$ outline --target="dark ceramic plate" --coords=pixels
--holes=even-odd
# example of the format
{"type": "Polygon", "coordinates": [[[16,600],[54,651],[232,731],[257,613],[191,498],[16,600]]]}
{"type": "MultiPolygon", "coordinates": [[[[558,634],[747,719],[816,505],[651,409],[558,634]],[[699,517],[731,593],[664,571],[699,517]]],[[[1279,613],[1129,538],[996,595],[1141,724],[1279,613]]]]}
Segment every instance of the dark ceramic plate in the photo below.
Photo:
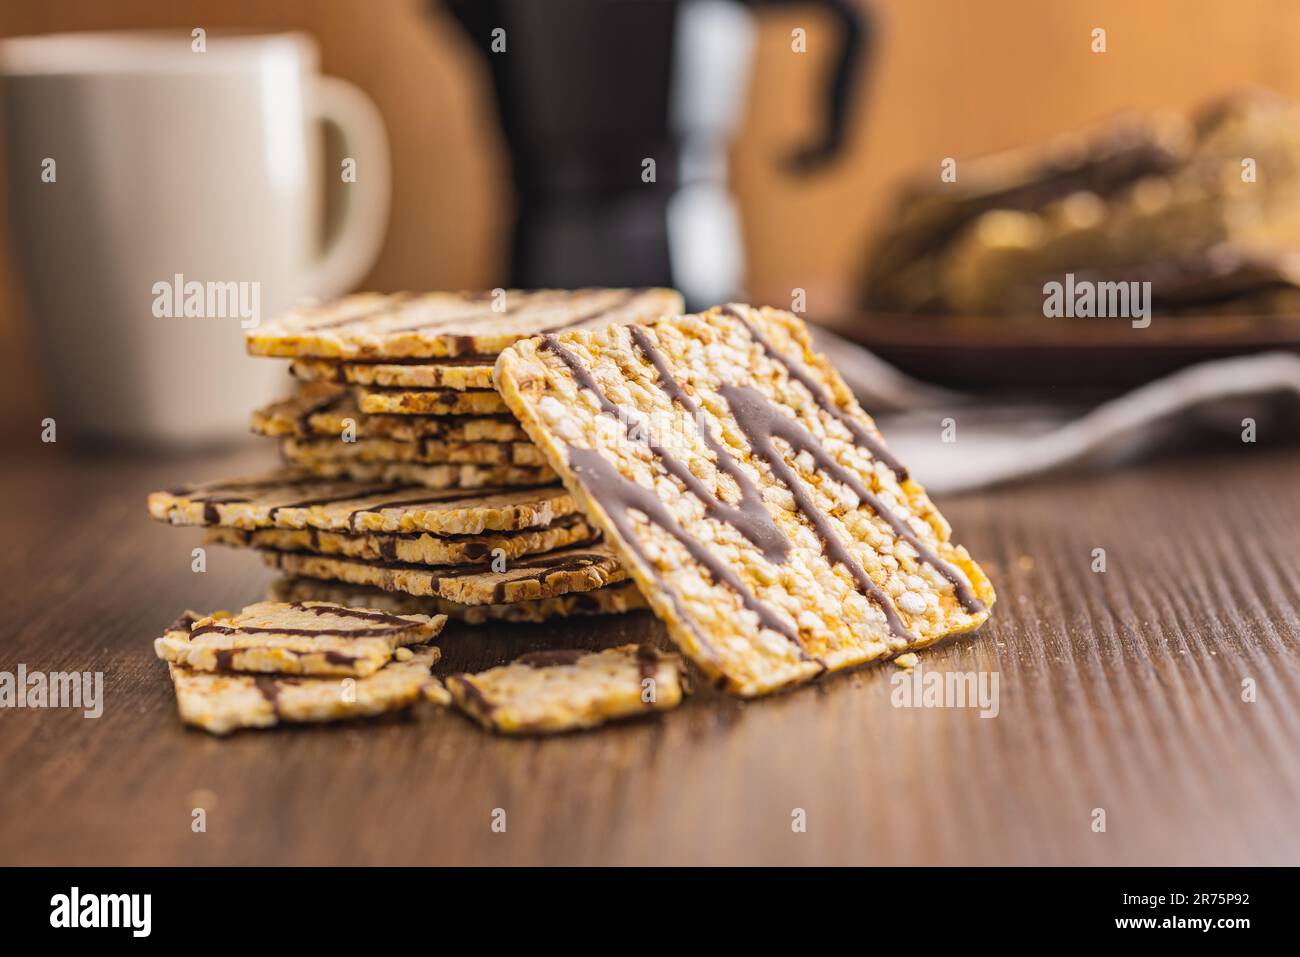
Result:
{"type": "Polygon", "coordinates": [[[1125,319],[1028,319],[860,314],[817,321],[822,325],[872,350],[881,358],[917,378],[970,391],[1004,391],[1058,389],[1114,389],[1131,387],[1197,362],[1264,351],[1282,350],[1300,353],[1300,317],[1254,317],[1229,314],[1197,316],[1154,316],[1146,329],[1138,329],[1125,319]]]}

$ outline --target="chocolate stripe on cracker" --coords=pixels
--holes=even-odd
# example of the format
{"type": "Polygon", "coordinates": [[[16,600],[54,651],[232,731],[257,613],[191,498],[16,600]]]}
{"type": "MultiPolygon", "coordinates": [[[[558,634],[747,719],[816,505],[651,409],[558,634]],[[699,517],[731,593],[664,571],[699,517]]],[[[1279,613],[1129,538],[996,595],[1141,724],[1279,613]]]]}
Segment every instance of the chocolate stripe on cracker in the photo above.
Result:
{"type": "MultiPolygon", "coordinates": [[[[763,349],[766,355],[782,364],[788,375],[806,388],[818,406],[831,415],[847,428],[858,446],[889,467],[900,482],[908,478],[907,470],[869,429],[829,397],[826,391],[813,377],[809,370],[796,359],[773,348],[769,341],[744,315],[740,310],[732,306],[725,306],[723,310],[743,323],[750,335],[763,349]]],[[[638,346],[645,352],[644,338],[637,338],[638,346]]]]}

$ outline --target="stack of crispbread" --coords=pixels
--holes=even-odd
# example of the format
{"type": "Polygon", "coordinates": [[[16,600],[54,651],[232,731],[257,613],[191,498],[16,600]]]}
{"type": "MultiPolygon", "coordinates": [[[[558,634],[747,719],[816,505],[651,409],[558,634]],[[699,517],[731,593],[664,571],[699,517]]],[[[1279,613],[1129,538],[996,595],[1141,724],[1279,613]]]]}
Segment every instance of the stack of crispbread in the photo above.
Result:
{"type": "Polygon", "coordinates": [[[358,719],[404,711],[416,705],[456,706],[487,729],[508,733],[545,733],[593,727],[606,721],[674,708],[684,694],[680,658],[643,645],[625,645],[598,652],[558,650],[525,654],[510,664],[473,675],[449,675],[447,687],[430,672],[442,655],[430,642],[442,631],[446,616],[395,615],[378,610],[315,602],[260,602],[235,615],[219,612],[205,618],[187,611],[154,642],[155,654],[167,662],[182,720],[216,734],[280,724],[358,719]]]}
{"type": "Polygon", "coordinates": [[[618,612],[642,606],[640,596],[508,410],[492,382],[493,363],[500,349],[534,334],[611,322],[647,321],[682,307],[680,296],[671,290],[605,290],[361,295],[295,311],[247,334],[249,352],[291,358],[301,384],[296,394],[253,413],[253,431],[278,438],[289,467],[253,477],[184,486],[151,495],[150,514],[171,524],[207,526],[207,542],[257,549],[268,563],[291,576],[275,586],[276,593],[300,600],[347,598],[414,613],[445,614],[472,624],[494,619],[533,621],[561,615],[618,612]]]}
{"type": "Polygon", "coordinates": [[[670,290],[591,289],[587,290],[498,291],[494,293],[364,294],[294,312],[249,333],[246,341],[252,355],[291,358],[291,372],[304,384],[294,396],[254,413],[254,429],[279,438],[287,461],[317,476],[443,488],[534,485],[557,480],[539,449],[528,440],[492,383],[493,368],[499,351],[531,335],[612,323],[639,322],[682,311],[681,296],[670,290]]]}
{"type": "Polygon", "coordinates": [[[475,625],[491,619],[534,621],[563,614],[619,612],[642,606],[640,596],[594,528],[579,514],[571,496],[559,485],[511,489],[443,490],[319,478],[293,468],[264,475],[176,488],[149,495],[150,515],[169,524],[207,527],[206,542],[257,549],[267,564],[293,577],[276,585],[275,597],[298,600],[328,600],[418,614],[443,614],[475,625]],[[395,593],[394,600],[383,599],[382,591],[395,593]]]}
{"type": "MultiPolygon", "coordinates": [[[[473,382],[446,358],[495,355],[491,394],[515,417],[431,413],[421,400],[365,407],[372,392],[317,379],[299,396],[256,414],[258,431],[345,445],[371,438],[375,455],[393,455],[428,438],[438,448],[511,444],[545,463],[563,483],[447,480],[417,486],[398,460],[380,458],[373,473],[354,452],[320,449],[316,458],[268,475],[173,489],[150,496],[150,514],[173,524],[206,526],[210,542],[258,549],[270,565],[289,573],[272,587],[279,608],[302,609],[319,602],[383,617],[534,620],[565,614],[622,611],[648,601],[676,644],[711,682],[737,695],[755,696],[978,628],[996,597],[981,567],[951,538],[948,524],[896,458],[826,358],[814,353],[805,324],[789,313],[732,304],[698,315],[628,316],[633,305],[677,307],[675,293],[521,293],[513,325],[465,296],[360,297],[283,320],[249,336],[253,352],[292,356],[303,369],[347,383],[383,377],[411,395],[428,383],[473,382]]],[[[451,702],[486,727],[503,732],[545,732],[592,726],[605,720],[675,706],[684,690],[677,657],[628,644],[601,652],[550,650],[477,675],[447,675],[445,688],[424,674],[405,698],[451,702]]],[[[323,685],[290,694],[242,682],[190,688],[194,670],[331,659],[295,644],[290,653],[258,648],[261,637],[208,649],[191,632],[166,636],[158,651],[171,662],[185,718],[213,730],[293,719],[281,705],[292,698],[305,720],[352,715],[319,706],[323,685]],[[241,720],[205,719],[205,705],[184,703],[200,693],[230,695],[241,720]]]]}
{"type": "Polygon", "coordinates": [[[451,697],[429,670],[440,658],[439,649],[427,644],[442,631],[446,616],[401,616],[321,602],[288,603],[262,602],[233,615],[221,612],[205,617],[187,611],[154,642],[155,654],[167,662],[182,720],[219,735],[242,728],[267,727],[284,722],[314,722],[367,717],[403,710],[423,699],[446,705],[451,697]]]}

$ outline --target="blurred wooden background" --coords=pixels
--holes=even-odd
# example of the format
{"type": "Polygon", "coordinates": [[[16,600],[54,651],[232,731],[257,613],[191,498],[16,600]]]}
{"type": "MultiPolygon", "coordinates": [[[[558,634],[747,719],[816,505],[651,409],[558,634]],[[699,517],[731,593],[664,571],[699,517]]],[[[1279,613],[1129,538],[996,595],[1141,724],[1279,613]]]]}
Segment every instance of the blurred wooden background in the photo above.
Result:
{"type": "MultiPolygon", "coordinates": [[[[748,246],[750,299],[787,304],[793,287],[807,288],[811,313],[831,311],[850,301],[873,226],[887,209],[889,186],[911,170],[935,168],[944,156],[961,158],[1046,136],[1126,107],[1185,107],[1242,85],[1262,85],[1300,96],[1300,67],[1293,48],[1300,33],[1300,4],[1287,0],[1011,0],[875,0],[881,39],[864,83],[847,157],[822,175],[800,180],[782,172],[776,159],[811,131],[814,97],[830,44],[825,22],[797,8],[763,12],[746,118],[734,152],[733,174],[748,246]],[[808,55],[790,52],[790,31],[800,25],[809,31],[808,55]],[[1108,53],[1090,52],[1092,28],[1107,29],[1108,53]]],[[[486,81],[450,24],[417,0],[7,0],[0,7],[0,37],[68,30],[173,27],[293,29],[309,32],[321,46],[324,71],[356,82],[375,100],[385,117],[394,154],[395,197],[387,244],[366,285],[379,289],[495,286],[503,275],[509,199],[486,81]]],[[[7,234],[0,228],[0,407],[5,410],[0,431],[29,430],[42,394],[7,234]]]]}

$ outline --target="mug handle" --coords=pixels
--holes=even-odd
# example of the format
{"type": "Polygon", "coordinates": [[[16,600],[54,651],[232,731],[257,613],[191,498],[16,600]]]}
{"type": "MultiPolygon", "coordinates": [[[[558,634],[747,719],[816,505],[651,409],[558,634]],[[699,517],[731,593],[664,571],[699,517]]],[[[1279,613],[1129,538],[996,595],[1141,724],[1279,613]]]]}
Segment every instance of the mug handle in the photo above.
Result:
{"type": "Polygon", "coordinates": [[[337,234],[308,274],[305,291],[308,296],[324,299],[333,298],[351,290],[367,274],[380,252],[387,230],[391,190],[391,176],[388,140],[381,114],[370,98],[352,83],[333,77],[315,77],[311,108],[315,118],[337,129],[343,144],[343,156],[357,161],[356,180],[344,183],[333,177],[341,177],[341,169],[328,174],[325,181],[343,189],[346,197],[337,234]]]}

